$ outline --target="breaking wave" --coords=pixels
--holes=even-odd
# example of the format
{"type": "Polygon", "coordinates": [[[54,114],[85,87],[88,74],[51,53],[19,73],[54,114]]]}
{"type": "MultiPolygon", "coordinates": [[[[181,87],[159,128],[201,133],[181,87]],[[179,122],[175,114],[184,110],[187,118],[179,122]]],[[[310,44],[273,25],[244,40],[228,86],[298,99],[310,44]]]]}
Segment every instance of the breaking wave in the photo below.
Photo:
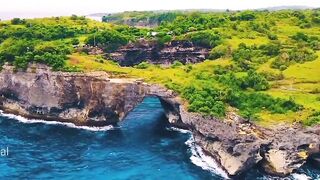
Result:
{"type": "Polygon", "coordinates": [[[15,120],[19,121],[19,122],[28,124],[41,123],[51,125],[58,125],[65,126],[69,128],[73,128],[86,130],[91,131],[107,131],[112,129],[115,128],[111,125],[100,127],[82,126],[78,126],[72,123],[67,122],[49,121],[38,119],[28,119],[18,115],[8,114],[0,110],[0,116],[15,120]]]}
{"type": "Polygon", "coordinates": [[[186,130],[173,127],[167,129],[170,130],[177,131],[181,133],[186,133],[190,134],[190,138],[184,143],[190,148],[191,153],[191,157],[190,158],[191,162],[197,166],[201,167],[202,169],[210,171],[212,173],[219,175],[224,178],[227,179],[229,179],[228,175],[219,165],[212,157],[205,154],[200,146],[196,144],[193,136],[191,132],[191,131],[186,130]]]}
{"type": "Polygon", "coordinates": [[[292,179],[299,180],[311,180],[313,179],[305,174],[302,174],[294,173],[290,175],[294,178],[292,179]]]}

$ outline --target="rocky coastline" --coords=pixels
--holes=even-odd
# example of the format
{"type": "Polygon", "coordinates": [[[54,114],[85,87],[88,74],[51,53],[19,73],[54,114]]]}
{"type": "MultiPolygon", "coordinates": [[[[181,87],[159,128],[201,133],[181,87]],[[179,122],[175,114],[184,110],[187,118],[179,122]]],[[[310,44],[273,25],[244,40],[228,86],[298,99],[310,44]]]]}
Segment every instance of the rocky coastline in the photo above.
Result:
{"type": "Polygon", "coordinates": [[[305,128],[299,124],[291,125],[282,125],[272,128],[266,128],[255,125],[237,115],[234,111],[230,110],[224,119],[216,119],[187,111],[183,101],[178,95],[172,91],[157,85],[150,85],[139,80],[129,79],[112,79],[105,72],[82,73],[53,72],[48,67],[40,65],[31,66],[25,71],[15,71],[12,66],[5,65],[0,73],[0,109],[6,112],[34,118],[67,122],[71,122],[77,125],[100,126],[114,124],[124,119],[127,114],[147,96],[154,96],[159,98],[164,109],[169,122],[174,126],[192,131],[196,142],[206,152],[217,160],[225,171],[232,177],[237,177],[254,166],[259,166],[271,175],[285,176],[293,172],[308,161],[313,161],[316,165],[320,160],[320,126],[305,128]]]}

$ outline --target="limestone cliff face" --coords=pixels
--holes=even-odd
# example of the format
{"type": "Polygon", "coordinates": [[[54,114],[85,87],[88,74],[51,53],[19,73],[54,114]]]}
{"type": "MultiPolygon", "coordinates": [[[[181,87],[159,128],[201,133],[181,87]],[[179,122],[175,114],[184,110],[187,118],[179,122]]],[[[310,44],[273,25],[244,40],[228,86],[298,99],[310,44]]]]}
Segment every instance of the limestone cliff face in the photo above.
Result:
{"type": "Polygon", "coordinates": [[[46,67],[29,68],[27,72],[14,72],[12,67],[6,65],[0,74],[0,106],[3,110],[20,114],[29,117],[51,120],[69,121],[79,125],[103,125],[118,122],[120,120],[141,101],[145,95],[145,88],[137,83],[124,80],[110,80],[106,74],[101,72],[88,74],[72,73],[52,72],[46,67]]]}
{"type": "Polygon", "coordinates": [[[179,61],[185,64],[188,63],[194,63],[201,62],[208,58],[209,53],[209,49],[207,48],[196,46],[190,41],[173,41],[164,45],[160,47],[155,43],[150,42],[141,40],[135,43],[131,43],[125,46],[121,47],[116,51],[112,53],[110,53],[108,58],[112,59],[118,62],[122,66],[131,66],[136,65],[144,61],[147,61],[153,64],[171,64],[175,61],[179,61]]]}
{"type": "Polygon", "coordinates": [[[191,130],[197,143],[210,155],[214,157],[231,176],[235,176],[245,172],[252,167],[258,164],[269,173],[283,176],[292,172],[306,162],[307,158],[319,162],[320,152],[320,127],[304,128],[298,125],[289,127],[285,125],[272,129],[268,129],[257,126],[243,119],[230,111],[224,120],[215,119],[211,117],[205,117],[199,114],[188,112],[179,96],[172,91],[157,85],[149,85],[140,81],[125,79],[110,79],[107,74],[102,72],[92,73],[74,73],[52,72],[46,66],[38,66],[34,68],[30,67],[26,72],[14,72],[13,67],[6,65],[0,73],[0,110],[29,117],[50,120],[71,122],[77,125],[99,126],[116,123],[121,120],[138,104],[142,101],[145,96],[156,96],[160,99],[169,122],[175,126],[191,130]]]}

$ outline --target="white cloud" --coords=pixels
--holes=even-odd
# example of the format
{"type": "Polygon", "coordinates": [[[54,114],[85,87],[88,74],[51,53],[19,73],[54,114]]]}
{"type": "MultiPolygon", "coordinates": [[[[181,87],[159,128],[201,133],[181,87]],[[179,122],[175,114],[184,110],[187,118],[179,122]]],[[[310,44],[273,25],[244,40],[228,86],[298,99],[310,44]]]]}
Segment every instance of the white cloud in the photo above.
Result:
{"type": "Polygon", "coordinates": [[[268,7],[290,5],[299,5],[315,7],[320,7],[320,0],[0,0],[0,13],[15,13],[19,14],[26,13],[40,14],[55,15],[84,14],[103,12],[117,12],[121,11],[144,10],[161,10],[184,9],[248,9],[268,7]]]}

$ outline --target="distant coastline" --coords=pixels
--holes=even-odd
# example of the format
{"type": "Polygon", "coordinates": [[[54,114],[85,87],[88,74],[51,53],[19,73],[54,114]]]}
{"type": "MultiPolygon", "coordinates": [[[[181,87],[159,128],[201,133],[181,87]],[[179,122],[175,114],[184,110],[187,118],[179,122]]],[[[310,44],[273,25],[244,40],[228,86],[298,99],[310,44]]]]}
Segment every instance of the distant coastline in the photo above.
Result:
{"type": "MultiPolygon", "coordinates": [[[[125,12],[123,11],[112,11],[114,12],[96,13],[80,13],[72,12],[68,13],[64,12],[0,12],[0,20],[9,20],[15,18],[26,18],[24,19],[37,18],[52,17],[61,16],[70,16],[74,14],[81,16],[85,16],[88,18],[99,21],[103,20],[101,19],[104,15],[125,12]]],[[[243,9],[239,10],[235,9],[230,9],[233,11],[254,10],[260,11],[264,10],[275,11],[288,9],[295,10],[315,9],[320,7],[305,6],[301,6],[295,5],[297,6],[278,6],[261,8],[253,9],[243,9]]],[[[156,10],[145,10],[148,11],[160,12],[175,11],[193,11],[212,12],[220,12],[227,11],[227,9],[186,9],[166,10],[158,10],[154,9],[156,10]]]]}
{"type": "MultiPolygon", "coordinates": [[[[57,13],[47,12],[49,13],[43,12],[32,13],[28,12],[0,12],[0,20],[10,20],[14,18],[28,19],[37,18],[53,17],[60,16],[70,16],[73,14],[71,13],[57,13]]],[[[102,18],[98,16],[92,15],[76,14],[75,12],[75,14],[80,16],[81,15],[85,16],[90,19],[92,19],[98,21],[102,21],[102,18]]]]}

